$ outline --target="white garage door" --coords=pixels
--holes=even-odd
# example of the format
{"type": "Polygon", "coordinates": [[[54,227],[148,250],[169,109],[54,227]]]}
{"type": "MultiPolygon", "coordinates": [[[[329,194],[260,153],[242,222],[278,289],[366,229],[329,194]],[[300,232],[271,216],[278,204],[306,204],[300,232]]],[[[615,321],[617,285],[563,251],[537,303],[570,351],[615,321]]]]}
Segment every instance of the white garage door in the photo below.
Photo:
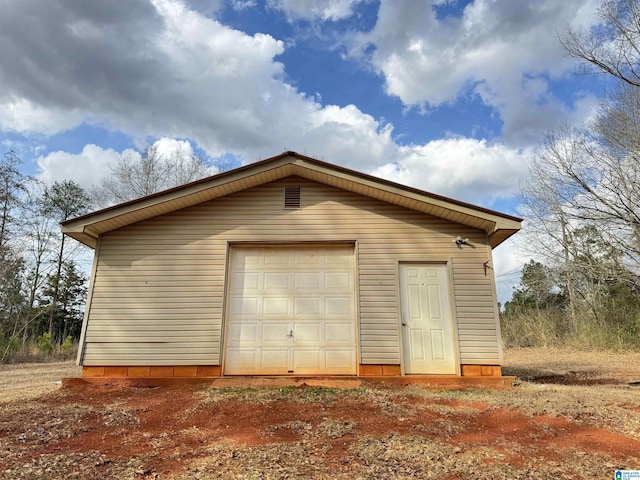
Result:
{"type": "Polygon", "coordinates": [[[352,246],[308,247],[233,247],[231,253],[230,286],[228,299],[225,374],[356,374],[356,342],[354,261],[352,246]]]}

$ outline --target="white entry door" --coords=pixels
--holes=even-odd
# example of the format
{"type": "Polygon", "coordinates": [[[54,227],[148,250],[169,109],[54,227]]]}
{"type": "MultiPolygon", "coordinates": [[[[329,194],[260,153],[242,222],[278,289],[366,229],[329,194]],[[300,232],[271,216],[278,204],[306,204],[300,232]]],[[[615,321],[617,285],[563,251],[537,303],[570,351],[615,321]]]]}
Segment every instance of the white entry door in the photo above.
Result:
{"type": "Polygon", "coordinates": [[[449,286],[446,266],[434,264],[401,264],[400,269],[403,345],[405,374],[457,374],[452,316],[450,307],[449,286]]]}
{"type": "Polygon", "coordinates": [[[290,246],[272,247],[232,247],[227,318],[228,323],[224,374],[296,374],[356,374],[356,336],[353,246],[302,247],[290,246]]]}

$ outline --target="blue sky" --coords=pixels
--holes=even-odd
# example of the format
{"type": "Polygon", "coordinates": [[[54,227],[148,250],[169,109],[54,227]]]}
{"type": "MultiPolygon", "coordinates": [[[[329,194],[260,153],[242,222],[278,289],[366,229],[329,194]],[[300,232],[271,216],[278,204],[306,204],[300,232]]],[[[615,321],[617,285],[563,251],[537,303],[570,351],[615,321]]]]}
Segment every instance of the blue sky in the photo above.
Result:
{"type": "MultiPolygon", "coordinates": [[[[537,144],[546,131],[564,124],[577,125],[589,120],[606,86],[603,77],[576,75],[576,63],[564,55],[556,36],[568,27],[590,29],[597,21],[595,0],[439,0],[130,0],[110,1],[34,0],[24,1],[0,0],[0,143],[4,151],[15,150],[24,161],[24,170],[49,182],[70,178],[88,188],[101,178],[124,150],[156,142],[164,150],[195,151],[208,158],[214,172],[218,163],[241,165],[291,150],[413,186],[517,215],[518,192],[537,144]]],[[[525,255],[513,239],[495,251],[500,299],[507,299],[525,255]]]]}

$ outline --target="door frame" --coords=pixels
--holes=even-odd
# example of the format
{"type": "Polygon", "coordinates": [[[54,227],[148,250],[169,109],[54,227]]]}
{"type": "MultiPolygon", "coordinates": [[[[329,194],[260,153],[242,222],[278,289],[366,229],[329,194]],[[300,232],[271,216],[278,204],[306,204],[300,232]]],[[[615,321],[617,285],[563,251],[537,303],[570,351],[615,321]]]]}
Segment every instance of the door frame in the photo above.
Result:
{"type": "MultiPolygon", "coordinates": [[[[354,314],[355,374],[338,374],[342,376],[358,376],[361,355],[360,340],[360,321],[358,259],[358,240],[309,241],[293,242],[284,240],[280,241],[227,241],[226,244],[222,310],[221,315],[222,319],[220,345],[220,367],[222,376],[243,376],[243,374],[231,375],[225,375],[229,321],[229,298],[231,294],[230,284],[232,271],[232,252],[234,248],[281,248],[285,247],[296,248],[311,248],[315,246],[319,248],[344,247],[351,247],[353,254],[354,294],[354,314]]],[[[279,375],[263,374],[267,376],[296,376],[296,373],[279,375]]]]}
{"type": "Polygon", "coordinates": [[[396,259],[396,287],[397,321],[401,375],[403,376],[407,375],[405,370],[404,333],[402,322],[402,295],[400,279],[402,265],[444,265],[447,276],[449,291],[449,303],[452,325],[453,345],[454,343],[453,353],[456,373],[455,371],[455,376],[461,376],[460,351],[459,334],[457,314],[455,306],[455,284],[453,278],[453,258],[445,259],[430,257],[424,257],[407,259],[401,258],[396,259]]]}

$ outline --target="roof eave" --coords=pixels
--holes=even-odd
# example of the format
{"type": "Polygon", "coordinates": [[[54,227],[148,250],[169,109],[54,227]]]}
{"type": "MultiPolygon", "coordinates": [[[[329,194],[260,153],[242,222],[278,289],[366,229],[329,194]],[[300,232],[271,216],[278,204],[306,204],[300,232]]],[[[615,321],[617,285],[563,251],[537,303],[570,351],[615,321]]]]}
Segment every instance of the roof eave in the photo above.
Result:
{"type": "Polygon", "coordinates": [[[492,249],[494,249],[516,233],[520,230],[521,226],[517,224],[517,228],[500,228],[493,231],[489,236],[489,242],[492,249]]]}
{"type": "Polygon", "coordinates": [[[99,236],[100,233],[92,232],[90,228],[85,227],[72,229],[62,225],[62,233],[91,248],[95,250],[99,236]]]}
{"type": "Polygon", "coordinates": [[[360,194],[450,220],[483,230],[489,235],[493,248],[520,229],[522,219],[392,182],[291,152],[285,152],[277,156],[210,177],[107,208],[79,217],[62,222],[62,232],[95,249],[99,235],[141,221],[273,181],[293,175],[324,183],[360,194]]]}

